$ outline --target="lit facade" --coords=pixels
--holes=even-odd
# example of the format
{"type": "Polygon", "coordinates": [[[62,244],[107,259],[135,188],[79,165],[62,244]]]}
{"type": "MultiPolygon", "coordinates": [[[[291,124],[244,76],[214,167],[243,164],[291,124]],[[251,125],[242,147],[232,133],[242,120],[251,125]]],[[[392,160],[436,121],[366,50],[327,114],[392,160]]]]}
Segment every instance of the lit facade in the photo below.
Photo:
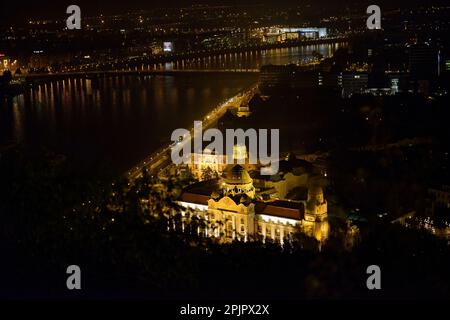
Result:
{"type": "MultiPolygon", "coordinates": [[[[261,195],[261,187],[255,188],[254,181],[246,170],[240,165],[228,165],[220,179],[201,182],[185,189],[178,202],[182,206],[207,221],[207,228],[203,232],[208,236],[218,238],[224,242],[235,240],[246,241],[252,240],[271,241],[282,244],[293,239],[293,235],[297,232],[302,232],[309,236],[316,238],[320,243],[328,238],[329,227],[327,219],[327,202],[324,197],[322,188],[304,179],[298,179],[296,183],[285,189],[294,189],[298,187],[304,187],[307,192],[307,197],[303,199],[290,199],[272,198],[265,200],[261,195]]],[[[292,183],[292,179],[287,178],[277,182],[280,188],[284,184],[292,183]]]]}
{"type": "MultiPolygon", "coordinates": [[[[227,154],[220,154],[213,152],[209,149],[205,148],[204,152],[200,153],[191,153],[191,160],[188,165],[191,172],[196,179],[202,180],[205,170],[210,169],[211,171],[216,173],[220,176],[224,171],[227,165],[227,154]]],[[[248,162],[248,156],[247,149],[245,145],[233,145],[233,161],[237,162],[242,164],[248,162]]]]}
{"type": "Polygon", "coordinates": [[[301,38],[315,39],[327,37],[327,28],[309,27],[271,27],[266,29],[262,31],[263,37],[263,41],[269,43],[275,43],[284,42],[290,40],[297,40],[301,38]]]}

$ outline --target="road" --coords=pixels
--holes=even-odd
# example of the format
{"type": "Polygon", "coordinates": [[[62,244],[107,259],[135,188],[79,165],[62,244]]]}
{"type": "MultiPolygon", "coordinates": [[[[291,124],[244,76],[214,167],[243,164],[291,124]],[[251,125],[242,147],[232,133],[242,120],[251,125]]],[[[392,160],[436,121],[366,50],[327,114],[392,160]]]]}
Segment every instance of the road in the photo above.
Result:
{"type": "MultiPolygon", "coordinates": [[[[125,174],[130,180],[134,180],[141,175],[143,169],[146,168],[152,171],[161,170],[171,163],[171,144],[169,143],[159,149],[135,166],[129,169],[125,174]]],[[[258,85],[254,84],[249,89],[248,87],[229,99],[220,103],[211,111],[202,118],[202,126],[203,130],[207,129],[217,122],[217,120],[225,114],[229,107],[239,106],[244,99],[250,99],[254,93],[258,85]]],[[[180,143],[191,143],[189,137],[187,137],[180,143]]],[[[193,138],[193,126],[190,130],[190,137],[193,138]]],[[[311,62],[305,65],[313,66],[317,62],[311,62]]]]}
{"type": "MultiPolygon", "coordinates": [[[[163,169],[171,163],[171,143],[164,145],[135,166],[127,171],[126,175],[131,181],[141,176],[143,168],[146,168],[150,171],[155,172],[163,169]]],[[[220,117],[222,117],[229,108],[239,106],[244,99],[249,99],[249,96],[253,94],[257,86],[256,84],[251,87],[243,90],[236,95],[220,103],[211,111],[202,118],[202,128],[204,130],[214,125],[220,117]]],[[[184,138],[181,143],[190,143],[193,138],[194,129],[193,126],[190,130],[190,136],[184,138]]]]}

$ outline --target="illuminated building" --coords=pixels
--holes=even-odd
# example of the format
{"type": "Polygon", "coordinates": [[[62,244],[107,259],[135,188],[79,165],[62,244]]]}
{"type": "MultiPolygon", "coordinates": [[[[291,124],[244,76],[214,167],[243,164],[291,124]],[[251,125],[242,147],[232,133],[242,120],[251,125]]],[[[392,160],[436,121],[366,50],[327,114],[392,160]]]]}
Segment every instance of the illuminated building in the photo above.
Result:
{"type": "Polygon", "coordinates": [[[415,211],[412,211],[392,221],[394,223],[399,223],[404,226],[409,227],[422,228],[428,231],[434,235],[448,240],[450,236],[450,223],[447,218],[450,210],[450,185],[437,185],[428,189],[427,205],[423,215],[415,211]]]}
{"type": "Polygon", "coordinates": [[[233,148],[233,159],[239,163],[245,163],[248,158],[247,150],[246,145],[239,145],[235,144],[233,148]]]}
{"type": "Polygon", "coordinates": [[[326,37],[327,35],[327,28],[320,28],[312,27],[308,28],[300,27],[271,27],[263,31],[263,41],[269,43],[275,43],[284,42],[288,40],[296,40],[302,38],[314,39],[326,37]]]}
{"type": "Polygon", "coordinates": [[[311,27],[307,28],[301,27],[299,28],[282,28],[279,30],[283,33],[296,33],[304,37],[309,38],[322,38],[327,36],[327,28],[323,28],[311,27]]]}
{"type": "Polygon", "coordinates": [[[446,72],[450,72],[450,59],[446,60],[445,59],[444,70],[446,72]]]}
{"type": "Polygon", "coordinates": [[[342,97],[349,97],[354,94],[364,93],[368,86],[368,75],[369,74],[365,73],[346,72],[342,74],[342,97]]]}
{"type": "MultiPolygon", "coordinates": [[[[191,160],[188,165],[189,169],[195,178],[202,179],[203,173],[207,168],[212,170],[211,171],[220,175],[223,173],[227,165],[227,156],[223,154],[217,154],[206,148],[203,153],[191,153],[191,160]]],[[[248,168],[252,168],[252,166],[248,165],[248,155],[246,146],[234,145],[233,150],[233,159],[235,163],[239,163],[244,164],[248,168]]]]}
{"type": "Polygon", "coordinates": [[[163,41],[163,52],[168,53],[172,52],[173,50],[173,42],[169,41],[165,41],[164,43],[163,41]]]}
{"type": "Polygon", "coordinates": [[[225,169],[221,178],[201,182],[192,185],[183,190],[178,202],[187,211],[183,213],[185,218],[188,210],[191,210],[193,215],[203,218],[206,222],[207,227],[203,231],[207,236],[217,238],[223,242],[235,240],[244,241],[252,240],[271,241],[282,244],[293,239],[293,235],[297,232],[302,232],[309,236],[316,238],[320,243],[328,238],[329,227],[327,219],[327,202],[323,195],[323,191],[316,177],[305,169],[295,167],[296,159],[280,160],[281,169],[291,165],[291,172],[280,172],[275,176],[258,177],[254,179],[240,164],[228,165],[225,169]],[[270,198],[265,191],[269,190],[275,191],[270,198]]]}
{"type": "Polygon", "coordinates": [[[242,104],[238,107],[236,115],[239,117],[246,117],[250,116],[251,112],[250,108],[248,104],[242,104]]]}
{"type": "Polygon", "coordinates": [[[390,87],[392,94],[395,94],[401,92],[407,92],[409,89],[409,75],[406,73],[388,73],[387,76],[388,80],[388,84],[390,87]]]}
{"type": "Polygon", "coordinates": [[[217,173],[221,174],[226,166],[226,155],[213,153],[205,148],[205,152],[196,154],[197,153],[191,153],[191,160],[188,165],[192,175],[198,179],[202,179],[203,172],[208,168],[217,173]]]}
{"type": "Polygon", "coordinates": [[[0,53],[0,71],[2,72],[6,70],[10,70],[11,66],[11,62],[9,57],[4,54],[0,53]]]}

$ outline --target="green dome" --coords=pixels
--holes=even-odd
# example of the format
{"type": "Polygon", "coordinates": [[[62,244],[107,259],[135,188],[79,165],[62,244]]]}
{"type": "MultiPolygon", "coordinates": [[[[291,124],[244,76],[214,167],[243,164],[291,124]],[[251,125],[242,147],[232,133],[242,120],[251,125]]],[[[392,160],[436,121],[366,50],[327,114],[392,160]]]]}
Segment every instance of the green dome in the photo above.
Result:
{"type": "Polygon", "coordinates": [[[229,166],[225,172],[223,179],[225,183],[230,184],[245,184],[252,183],[253,180],[251,178],[247,171],[240,165],[236,165],[232,166],[229,166]]]}

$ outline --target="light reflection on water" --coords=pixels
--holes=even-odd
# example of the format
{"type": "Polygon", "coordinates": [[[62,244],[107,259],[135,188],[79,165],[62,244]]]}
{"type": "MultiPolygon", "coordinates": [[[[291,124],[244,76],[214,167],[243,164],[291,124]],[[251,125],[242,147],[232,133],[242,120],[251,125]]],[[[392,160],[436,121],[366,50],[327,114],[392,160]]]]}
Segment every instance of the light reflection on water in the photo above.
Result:
{"type": "Polygon", "coordinates": [[[224,54],[216,56],[211,56],[200,58],[185,59],[180,61],[169,63],[149,65],[141,65],[140,69],[144,70],[149,69],[180,70],[211,69],[259,69],[262,65],[269,64],[287,64],[291,63],[300,64],[310,61],[316,51],[325,57],[329,57],[340,47],[344,46],[346,43],[334,43],[332,44],[319,44],[288,48],[279,48],[257,51],[224,54]]]}
{"type": "MultiPolygon", "coordinates": [[[[159,76],[117,76],[98,80],[90,79],[68,79],[49,82],[34,87],[22,95],[16,97],[0,106],[0,146],[13,143],[21,143],[34,147],[45,147],[68,155],[77,160],[91,164],[103,163],[119,171],[126,169],[142,159],[155,150],[167,139],[175,128],[191,127],[194,120],[198,120],[214,106],[256,82],[258,78],[257,74],[197,74],[193,75],[159,76]]],[[[266,50],[261,52],[231,54],[192,61],[184,61],[167,65],[169,69],[224,68],[257,68],[266,63],[279,64],[296,63],[300,60],[310,58],[314,50],[327,57],[338,48],[337,44],[266,50]]]]}

